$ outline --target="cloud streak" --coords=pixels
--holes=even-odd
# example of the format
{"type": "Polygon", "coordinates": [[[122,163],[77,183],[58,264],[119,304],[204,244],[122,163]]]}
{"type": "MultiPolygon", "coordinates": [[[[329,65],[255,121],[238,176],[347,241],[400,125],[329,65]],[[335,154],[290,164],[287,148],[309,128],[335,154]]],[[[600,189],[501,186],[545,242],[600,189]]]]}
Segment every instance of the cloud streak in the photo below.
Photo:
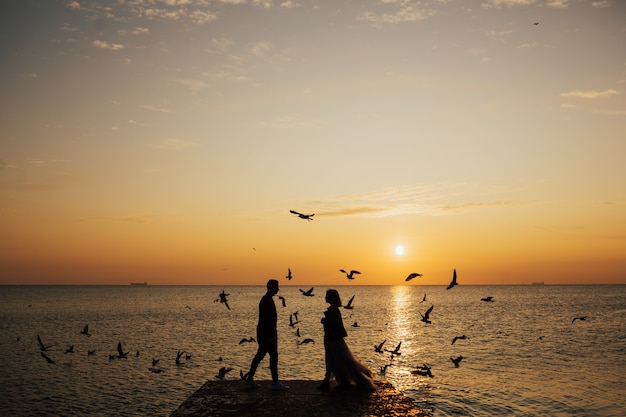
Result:
{"type": "Polygon", "coordinates": [[[485,194],[484,190],[472,191],[470,185],[463,183],[452,184],[448,183],[440,183],[431,185],[407,185],[375,191],[368,193],[337,196],[326,201],[310,201],[304,203],[308,211],[315,212],[316,216],[333,217],[353,216],[379,218],[406,215],[437,216],[451,215],[472,210],[495,208],[503,208],[540,203],[538,200],[513,200],[493,199],[486,196],[484,201],[467,201],[467,194],[485,194]]]}
{"type": "Polygon", "coordinates": [[[603,91],[589,90],[575,90],[568,92],[559,94],[564,97],[571,97],[589,99],[594,99],[619,95],[620,93],[619,91],[612,89],[608,89],[603,91]]]}

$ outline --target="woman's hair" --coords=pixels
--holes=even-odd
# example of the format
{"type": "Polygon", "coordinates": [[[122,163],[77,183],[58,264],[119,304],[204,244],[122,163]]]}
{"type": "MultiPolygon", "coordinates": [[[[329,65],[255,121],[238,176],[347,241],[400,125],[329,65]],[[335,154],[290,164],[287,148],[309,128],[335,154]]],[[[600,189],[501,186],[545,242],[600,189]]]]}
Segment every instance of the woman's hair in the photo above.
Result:
{"type": "Polygon", "coordinates": [[[336,307],[341,307],[342,305],[341,299],[339,294],[337,290],[333,289],[328,289],[326,295],[327,300],[331,306],[336,307]]]}

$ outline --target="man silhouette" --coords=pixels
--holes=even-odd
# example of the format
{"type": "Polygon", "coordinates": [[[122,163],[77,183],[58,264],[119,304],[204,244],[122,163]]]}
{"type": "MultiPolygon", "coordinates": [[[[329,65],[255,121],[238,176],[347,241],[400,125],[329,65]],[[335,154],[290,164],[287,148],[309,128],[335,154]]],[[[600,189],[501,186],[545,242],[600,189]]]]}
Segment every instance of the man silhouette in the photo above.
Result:
{"type": "Polygon", "coordinates": [[[258,366],[268,352],[270,356],[270,368],[272,379],[272,390],[279,391],[286,391],[289,387],[281,383],[278,378],[277,321],[277,313],[273,297],[279,290],[279,282],[271,278],[267,283],[267,292],[261,299],[259,303],[259,319],[257,327],[257,336],[258,350],[251,363],[250,369],[245,379],[246,385],[252,388],[260,388],[260,385],[253,379],[258,366]]]}

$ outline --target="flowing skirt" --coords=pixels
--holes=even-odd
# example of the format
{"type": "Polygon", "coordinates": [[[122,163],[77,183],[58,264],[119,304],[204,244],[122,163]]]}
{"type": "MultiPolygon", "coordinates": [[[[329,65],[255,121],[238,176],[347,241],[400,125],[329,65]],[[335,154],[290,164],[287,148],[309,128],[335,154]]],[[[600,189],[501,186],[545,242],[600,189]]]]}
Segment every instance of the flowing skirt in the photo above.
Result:
{"type": "Polygon", "coordinates": [[[327,372],[331,372],[339,384],[355,384],[359,390],[363,390],[370,391],[375,389],[373,377],[371,372],[350,350],[343,338],[332,342],[325,341],[325,352],[326,368],[327,372]]]}

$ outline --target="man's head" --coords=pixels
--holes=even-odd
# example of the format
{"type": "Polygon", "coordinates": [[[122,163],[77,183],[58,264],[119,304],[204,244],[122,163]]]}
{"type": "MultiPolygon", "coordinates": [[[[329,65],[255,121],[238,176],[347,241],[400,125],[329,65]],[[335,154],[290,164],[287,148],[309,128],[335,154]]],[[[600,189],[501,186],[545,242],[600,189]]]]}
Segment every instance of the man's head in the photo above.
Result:
{"type": "Polygon", "coordinates": [[[267,283],[267,291],[273,295],[278,293],[279,289],[279,283],[278,281],[274,279],[270,279],[267,283]]]}

